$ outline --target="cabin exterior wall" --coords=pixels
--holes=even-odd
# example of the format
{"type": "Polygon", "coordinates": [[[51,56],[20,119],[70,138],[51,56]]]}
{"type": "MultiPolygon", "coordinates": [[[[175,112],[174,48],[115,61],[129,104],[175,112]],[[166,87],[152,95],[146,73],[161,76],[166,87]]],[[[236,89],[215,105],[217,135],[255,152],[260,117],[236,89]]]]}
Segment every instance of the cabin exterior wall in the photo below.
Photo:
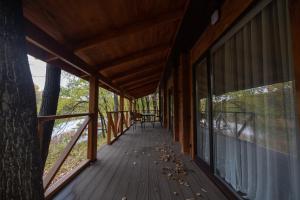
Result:
{"type": "MultiPolygon", "coordinates": [[[[180,60],[179,64],[172,66],[174,71],[164,78],[161,83],[166,85],[166,90],[168,91],[172,88],[177,99],[176,101],[174,98],[174,124],[177,124],[172,133],[175,141],[178,141],[181,145],[182,152],[189,154],[194,160],[196,157],[196,139],[195,135],[196,129],[196,118],[195,95],[194,65],[198,62],[200,58],[204,57],[213,45],[231,28],[235,25],[237,21],[260,2],[261,1],[249,0],[242,1],[234,0],[225,0],[220,10],[220,17],[218,21],[215,25],[209,25],[192,48],[187,52],[181,52],[179,56],[180,60]]],[[[292,36],[292,47],[294,66],[294,70],[296,90],[296,102],[299,102],[300,96],[300,54],[300,30],[299,26],[300,16],[300,0],[289,0],[290,29],[292,36]]],[[[214,169],[203,165],[199,163],[201,167],[208,175],[222,190],[230,199],[238,199],[239,196],[216,178],[215,178],[213,173],[214,169]]],[[[300,108],[299,103],[296,103],[298,120],[299,118],[300,108]]],[[[169,114],[165,114],[165,120],[169,123],[169,114]]],[[[164,100],[166,107],[170,107],[170,102],[164,100]]],[[[169,94],[162,96],[166,99],[169,94]]],[[[165,95],[165,90],[162,91],[165,95]]]]}

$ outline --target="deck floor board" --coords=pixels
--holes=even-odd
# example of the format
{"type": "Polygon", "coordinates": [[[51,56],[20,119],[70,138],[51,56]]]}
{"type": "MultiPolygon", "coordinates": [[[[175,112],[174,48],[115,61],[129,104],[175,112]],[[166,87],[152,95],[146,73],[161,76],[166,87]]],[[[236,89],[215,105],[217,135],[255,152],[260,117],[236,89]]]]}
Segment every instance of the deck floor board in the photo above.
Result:
{"type": "Polygon", "coordinates": [[[147,127],[143,130],[138,126],[134,132],[131,128],[115,142],[111,145],[104,145],[98,152],[98,160],[86,169],[58,194],[53,198],[56,200],[71,199],[94,200],[120,200],[125,197],[129,200],[164,200],[191,199],[226,200],[225,196],[221,192],[189,157],[180,153],[180,148],[178,144],[173,142],[169,133],[165,130],[156,125],[156,128],[147,127]],[[161,153],[156,149],[166,146],[171,148],[178,159],[182,161],[187,171],[184,181],[189,183],[188,187],[175,180],[170,179],[167,175],[163,173],[163,168],[172,166],[172,162],[167,162],[160,160],[161,153]],[[201,193],[201,196],[197,196],[196,193],[201,193]]]}

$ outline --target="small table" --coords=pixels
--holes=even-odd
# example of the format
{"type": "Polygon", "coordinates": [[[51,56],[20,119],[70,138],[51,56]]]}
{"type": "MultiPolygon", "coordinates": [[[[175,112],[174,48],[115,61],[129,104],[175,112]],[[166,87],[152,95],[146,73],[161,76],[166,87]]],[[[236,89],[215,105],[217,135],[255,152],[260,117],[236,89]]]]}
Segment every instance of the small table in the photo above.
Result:
{"type": "Polygon", "coordinates": [[[142,122],[142,127],[145,128],[144,122],[145,123],[152,123],[153,128],[154,128],[155,122],[155,114],[149,113],[142,113],[144,114],[140,114],[142,115],[142,119],[141,124],[142,122]]]}

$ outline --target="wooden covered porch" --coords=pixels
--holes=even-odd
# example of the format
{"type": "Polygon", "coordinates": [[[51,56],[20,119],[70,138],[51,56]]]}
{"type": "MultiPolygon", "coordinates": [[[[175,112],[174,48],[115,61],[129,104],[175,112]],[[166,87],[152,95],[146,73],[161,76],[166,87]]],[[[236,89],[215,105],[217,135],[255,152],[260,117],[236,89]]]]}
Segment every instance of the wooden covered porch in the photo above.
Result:
{"type": "Polygon", "coordinates": [[[129,200],[148,200],[183,199],[196,200],[200,199],[213,200],[221,200],[226,199],[224,195],[209,179],[189,156],[181,154],[180,147],[178,143],[173,142],[171,135],[166,129],[160,128],[160,124],[157,123],[153,129],[151,125],[146,126],[146,128],[141,128],[139,124],[136,130],[130,129],[124,134],[112,145],[106,145],[98,150],[97,159],[98,161],[88,167],[53,198],[57,200],[86,199],[100,199],[119,200],[127,198],[129,200]]]}
{"type": "MultiPolygon", "coordinates": [[[[243,157],[238,149],[240,143],[232,151],[239,160],[232,156],[229,150],[223,158],[215,155],[224,153],[221,145],[229,147],[234,145],[219,143],[215,140],[226,134],[220,135],[218,131],[226,126],[217,125],[215,118],[219,111],[214,104],[215,96],[290,81],[289,88],[294,91],[285,96],[291,98],[290,102],[280,102],[285,105],[291,105],[289,112],[291,122],[286,120],[286,116],[276,119],[289,128],[296,139],[290,139],[293,143],[296,175],[300,177],[299,168],[299,139],[297,129],[299,123],[300,73],[300,28],[300,0],[294,0],[155,0],[108,0],[79,0],[75,1],[57,0],[3,0],[5,8],[0,21],[4,28],[0,38],[1,73],[0,78],[0,95],[5,100],[0,111],[5,128],[2,146],[4,154],[2,168],[13,181],[2,182],[3,190],[2,195],[10,199],[16,196],[15,187],[21,188],[20,196],[26,194],[31,199],[120,199],[124,200],[181,199],[191,200],[202,199],[218,200],[227,199],[244,199],[263,200],[266,193],[268,200],[280,199],[283,192],[279,184],[275,185],[277,196],[269,185],[272,181],[268,177],[277,177],[279,172],[275,171],[261,178],[265,180],[256,185],[256,171],[244,166],[247,170],[240,171],[241,157],[248,162],[248,156],[243,157]],[[37,116],[32,79],[26,57],[29,54],[51,65],[62,69],[89,82],[87,113],[68,113],[60,115],[37,116]],[[84,121],[72,137],[59,157],[47,174],[43,178],[38,145],[43,148],[44,124],[50,122],[75,117],[85,117],[84,121]],[[119,106],[117,111],[107,112],[107,143],[98,150],[97,145],[99,114],[99,86],[119,95],[119,106]],[[137,99],[156,92],[159,94],[159,105],[154,114],[158,119],[154,127],[148,126],[142,129],[138,123],[136,131],[132,129],[135,119],[134,114],[139,113],[136,104],[137,99]],[[85,130],[87,145],[84,161],[74,168],[60,180],[51,185],[56,175],[85,130]],[[21,182],[14,174],[22,174],[27,163],[29,167],[21,182]],[[126,99],[130,102],[127,111],[123,103],[126,99]],[[28,193],[27,186],[39,185],[28,193]],[[258,184],[263,184],[269,191],[265,192],[258,184]],[[26,182],[25,178],[34,175],[33,179],[26,182]],[[27,159],[28,154],[33,157],[32,162],[27,159]],[[288,71],[286,77],[281,77],[284,71],[288,71]],[[18,162],[25,163],[22,169],[18,162]],[[40,173],[31,173],[38,168],[40,173]],[[19,129],[15,128],[17,120],[19,129]],[[21,155],[16,158],[10,155],[21,155]],[[38,195],[31,191],[39,191],[38,195]],[[252,69],[251,74],[246,70],[252,69]],[[251,182],[254,175],[255,181],[251,182]]],[[[289,182],[291,191],[297,194],[290,199],[300,194],[297,188],[300,184],[300,179],[295,176],[296,182],[289,182]]],[[[244,144],[247,137],[239,138],[241,134],[236,134],[235,139],[244,144]]],[[[231,98],[221,96],[219,100],[223,108],[222,102],[231,98]]],[[[284,139],[276,138],[275,148],[284,139]]],[[[252,166],[264,169],[263,165],[256,165],[256,159],[252,166]]],[[[235,131],[238,132],[238,124],[236,118],[235,131]]],[[[279,133],[283,135],[288,131],[284,130],[279,133]]],[[[264,109],[258,108],[258,113],[264,109]]]]}

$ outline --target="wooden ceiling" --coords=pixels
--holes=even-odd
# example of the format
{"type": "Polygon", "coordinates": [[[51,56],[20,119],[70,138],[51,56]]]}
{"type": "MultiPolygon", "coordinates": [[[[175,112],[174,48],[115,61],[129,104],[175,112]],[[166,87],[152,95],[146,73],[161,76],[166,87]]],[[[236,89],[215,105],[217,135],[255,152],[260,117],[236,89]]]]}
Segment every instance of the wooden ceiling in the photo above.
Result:
{"type": "Polygon", "coordinates": [[[156,89],[173,45],[185,11],[189,0],[90,0],[23,0],[25,23],[26,38],[28,43],[28,53],[36,57],[52,64],[57,65],[69,72],[86,79],[93,74],[98,77],[102,87],[109,89],[117,93],[123,93],[130,98],[138,98],[154,92],[156,89]]]}

